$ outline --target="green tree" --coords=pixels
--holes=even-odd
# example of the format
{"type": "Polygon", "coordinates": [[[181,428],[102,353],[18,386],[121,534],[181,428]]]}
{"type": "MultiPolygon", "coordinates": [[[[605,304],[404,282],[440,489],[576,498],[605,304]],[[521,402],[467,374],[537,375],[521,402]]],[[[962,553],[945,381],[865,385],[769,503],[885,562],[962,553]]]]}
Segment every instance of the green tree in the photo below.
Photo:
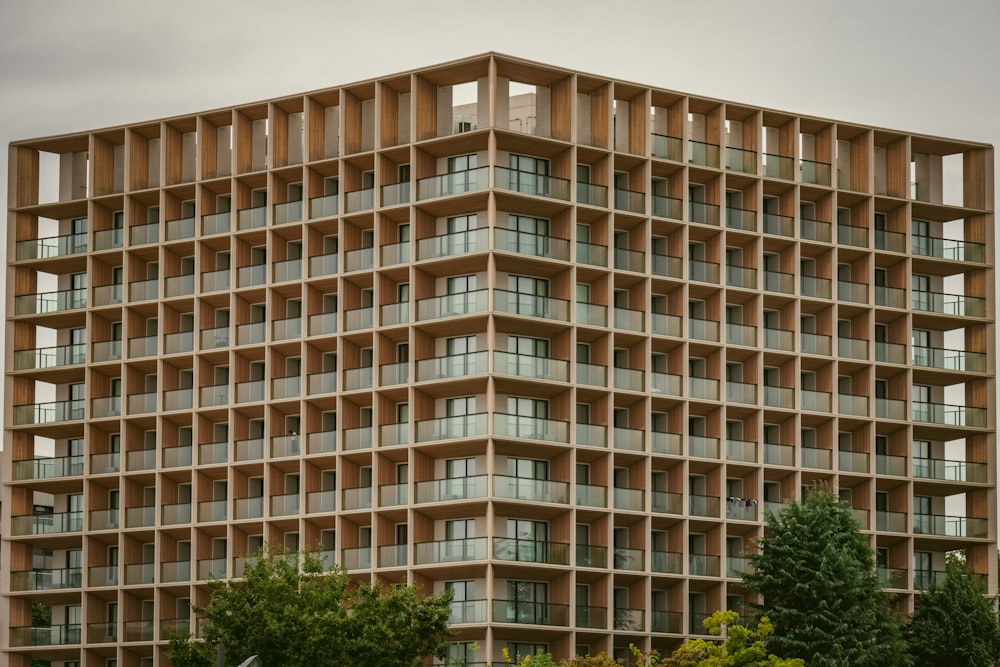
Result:
{"type": "Polygon", "coordinates": [[[444,657],[447,647],[450,594],[420,598],[414,588],[402,586],[386,588],[352,584],[345,571],[324,572],[324,563],[312,553],[288,553],[270,546],[248,560],[242,581],[210,581],[211,599],[207,607],[194,609],[205,621],[205,642],[194,641],[188,636],[172,637],[167,654],[174,667],[201,667],[214,664],[215,644],[225,645],[227,665],[234,666],[256,654],[264,665],[324,665],[332,667],[376,664],[388,667],[411,667],[422,664],[426,656],[444,657]]]}
{"type": "Polygon", "coordinates": [[[768,653],[764,640],[774,631],[767,617],[762,617],[756,630],[752,631],[745,627],[736,623],[739,617],[735,611],[718,611],[704,621],[705,626],[712,635],[722,635],[725,626],[725,636],[722,643],[704,639],[686,640],[683,645],[674,652],[671,657],[658,663],[664,667],[804,667],[805,663],[799,658],[784,659],[768,653]]]}
{"type": "Polygon", "coordinates": [[[907,631],[909,650],[916,667],[932,667],[946,664],[952,667],[985,667],[1000,664],[1000,623],[994,604],[975,581],[962,560],[949,558],[945,579],[939,584],[935,582],[919,597],[907,631]]]}
{"type": "Polygon", "coordinates": [[[854,518],[837,497],[820,488],[813,488],[802,503],[788,501],[776,515],[768,511],[767,520],[770,536],[759,540],[757,553],[750,556],[751,571],[744,576],[743,585],[760,595],[763,603],[755,608],[759,618],[766,615],[774,625],[774,634],[767,639],[768,648],[778,655],[802,658],[811,667],[896,667],[909,664],[901,623],[894,615],[877,579],[874,555],[854,518]]]}

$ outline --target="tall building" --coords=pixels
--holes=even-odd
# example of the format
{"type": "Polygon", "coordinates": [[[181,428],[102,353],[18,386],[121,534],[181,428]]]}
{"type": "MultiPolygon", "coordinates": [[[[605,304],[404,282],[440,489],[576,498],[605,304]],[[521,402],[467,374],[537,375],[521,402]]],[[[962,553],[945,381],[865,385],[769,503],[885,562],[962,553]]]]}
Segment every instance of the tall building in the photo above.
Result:
{"type": "Polygon", "coordinates": [[[357,579],[453,590],[454,658],[487,665],[509,650],[622,654],[628,644],[668,650],[702,629],[705,614],[753,601],[740,579],[766,511],[823,483],[848,502],[878,556],[879,571],[902,612],[944,570],[946,553],[963,548],[970,566],[997,592],[996,517],[993,147],[792,114],[611,80],[493,53],[425,69],[229,109],[14,143],[10,148],[2,543],[1,652],[12,667],[42,658],[55,667],[166,665],[165,641],[175,629],[197,629],[189,605],[208,603],[207,579],[242,575],[245,555],[272,541],[294,550],[314,546],[357,579]]]}

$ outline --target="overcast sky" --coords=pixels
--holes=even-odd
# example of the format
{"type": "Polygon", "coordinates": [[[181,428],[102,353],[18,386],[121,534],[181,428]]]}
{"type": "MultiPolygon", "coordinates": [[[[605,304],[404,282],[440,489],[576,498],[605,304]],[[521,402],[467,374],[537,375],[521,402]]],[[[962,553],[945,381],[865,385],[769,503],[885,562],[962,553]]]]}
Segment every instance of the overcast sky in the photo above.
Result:
{"type": "MultiPolygon", "coordinates": [[[[995,42],[1000,26],[1000,0],[507,0],[503,2],[418,0],[169,0],[0,0],[0,142],[150,120],[339,85],[493,50],[554,65],[675,90],[836,119],[1000,144],[1000,52],[995,42]]],[[[0,161],[0,184],[6,184],[6,154],[0,161]]],[[[6,209],[6,187],[0,187],[0,201],[6,209]]]]}

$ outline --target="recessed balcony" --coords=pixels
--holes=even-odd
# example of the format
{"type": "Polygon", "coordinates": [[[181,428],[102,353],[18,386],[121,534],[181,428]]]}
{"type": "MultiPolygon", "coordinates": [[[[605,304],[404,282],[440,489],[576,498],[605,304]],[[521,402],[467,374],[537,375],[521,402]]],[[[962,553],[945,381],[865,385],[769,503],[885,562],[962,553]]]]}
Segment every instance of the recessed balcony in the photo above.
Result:
{"type": "Polygon", "coordinates": [[[986,302],[985,298],[956,294],[952,294],[914,290],[912,294],[912,309],[922,311],[950,315],[973,317],[986,317],[986,302]]]}
{"type": "Polygon", "coordinates": [[[715,226],[719,226],[720,222],[720,206],[703,202],[694,201],[690,201],[688,209],[689,216],[689,220],[693,222],[715,226]]]}
{"type": "Polygon", "coordinates": [[[718,263],[692,259],[689,262],[689,279],[695,281],[713,283],[718,284],[720,280],[720,266],[718,263]]]}
{"type": "Polygon", "coordinates": [[[50,259],[76,254],[85,253],[87,249],[87,233],[83,232],[60,236],[17,241],[15,248],[15,261],[25,260],[50,259]]]}
{"type": "Polygon", "coordinates": [[[165,286],[164,295],[168,298],[193,295],[195,291],[195,278],[194,274],[182,274],[184,275],[170,276],[165,279],[165,286]]]}
{"type": "Polygon", "coordinates": [[[651,155],[656,158],[660,158],[680,162],[683,158],[683,140],[680,138],[655,133],[651,133],[651,155]]]}
{"type": "Polygon", "coordinates": [[[753,405],[757,403],[757,385],[753,383],[747,383],[730,380],[726,382],[726,402],[739,403],[753,405]]]}
{"type": "Polygon", "coordinates": [[[267,264],[254,264],[237,268],[237,278],[236,287],[241,288],[260,286],[264,285],[267,281],[267,264]]]}
{"type": "Polygon", "coordinates": [[[988,520],[984,518],[923,514],[915,514],[913,518],[913,532],[918,534],[953,537],[963,537],[984,538],[988,536],[988,520]]]}
{"type": "Polygon", "coordinates": [[[423,321],[445,317],[483,313],[487,312],[489,301],[489,290],[482,289],[474,291],[455,294],[449,294],[421,299],[416,301],[417,313],[417,321],[423,321]]]}
{"type": "Polygon", "coordinates": [[[130,245],[134,246],[158,243],[160,240],[160,227],[159,223],[148,223],[150,224],[136,225],[129,228],[130,234],[130,245]]]}
{"type": "Polygon", "coordinates": [[[569,544],[565,543],[506,537],[493,537],[493,556],[496,560],[559,565],[569,565],[569,544]]]}
{"type": "Polygon", "coordinates": [[[230,233],[232,226],[232,212],[226,211],[212,214],[202,215],[202,234],[206,236],[218,234],[230,233]]]}
{"type": "Polygon", "coordinates": [[[82,455],[72,456],[18,460],[13,462],[12,476],[13,480],[34,480],[49,479],[83,475],[84,459],[82,455]]]}
{"type": "Polygon", "coordinates": [[[720,442],[719,438],[707,436],[693,435],[688,436],[689,455],[694,457],[712,459],[719,459],[720,453],[720,442]]]}
{"type": "Polygon", "coordinates": [[[826,449],[802,446],[800,450],[802,467],[813,469],[832,470],[832,450],[826,449]]]}
{"type": "MultiPolygon", "coordinates": [[[[988,466],[984,463],[914,457],[912,464],[912,475],[919,478],[946,481],[952,481],[982,483],[986,483],[988,479],[988,466]]],[[[904,460],[903,471],[897,474],[905,474],[905,458],[904,460]]]]}
{"type": "Polygon", "coordinates": [[[526,194],[568,201],[570,197],[570,181],[566,179],[527,171],[515,170],[499,166],[495,166],[495,188],[526,194]]]}
{"type": "Polygon", "coordinates": [[[310,218],[318,218],[337,216],[339,211],[338,200],[338,195],[332,194],[309,199],[309,206],[310,218]]]}
{"type": "Polygon", "coordinates": [[[84,308],[87,304],[87,290],[83,288],[15,296],[15,315],[36,315],[53,313],[84,308]]]}
{"type": "Polygon", "coordinates": [[[94,242],[93,247],[94,251],[101,251],[113,249],[119,249],[123,247],[124,231],[122,228],[111,228],[113,229],[99,230],[94,231],[94,242]]]}
{"type": "Polygon", "coordinates": [[[498,289],[494,289],[494,308],[496,312],[548,319],[557,320],[565,322],[569,320],[569,300],[498,289]]]}
{"type": "Polygon", "coordinates": [[[476,414],[444,417],[419,421],[416,424],[416,432],[417,442],[425,442],[461,438],[485,437],[488,433],[488,413],[480,413],[476,414]]]}
{"type": "MultiPolygon", "coordinates": [[[[576,504],[582,506],[586,507],[607,508],[607,488],[603,486],[576,483],[575,488],[575,494],[576,504]]],[[[579,558],[579,546],[578,548],[578,560],[579,558]]]]}
{"type": "Polygon", "coordinates": [[[165,234],[167,242],[193,238],[195,235],[196,222],[194,217],[171,220],[165,222],[165,234]]]}
{"type": "Polygon", "coordinates": [[[334,275],[338,272],[338,256],[336,252],[327,254],[315,256],[309,258],[309,270],[311,278],[334,275]]]}
{"type": "Polygon", "coordinates": [[[911,239],[912,254],[916,255],[944,259],[953,261],[983,263],[986,256],[986,248],[985,244],[966,241],[926,236],[913,235],[911,239]]]}
{"type": "Polygon", "coordinates": [[[494,369],[496,373],[536,379],[542,379],[561,382],[569,382],[569,363],[563,360],[529,355],[494,351],[494,369]]]}
{"type": "Polygon", "coordinates": [[[679,316],[660,313],[650,313],[651,325],[651,330],[654,335],[681,337],[683,331],[682,318],[679,316]]]}
{"type": "Polygon", "coordinates": [[[725,151],[726,159],[726,169],[732,171],[750,174],[756,174],[757,170],[757,152],[734,147],[726,147],[725,151]]]}
{"type": "Polygon", "coordinates": [[[608,190],[607,186],[582,182],[578,182],[576,191],[577,203],[580,204],[601,207],[607,207],[608,201],[608,190]]]}
{"type": "Polygon", "coordinates": [[[510,623],[567,627],[569,622],[569,606],[564,604],[557,604],[516,600],[494,599],[492,603],[493,623],[510,623]]]}
{"type": "Polygon", "coordinates": [[[757,344],[757,327],[733,322],[726,322],[726,342],[729,344],[755,347],[757,344]]]}
{"type": "Polygon", "coordinates": [[[11,647],[53,646],[79,644],[81,640],[81,624],[70,624],[59,626],[18,626],[9,628],[10,633],[9,640],[11,647]]]}
{"type": "Polygon", "coordinates": [[[600,304],[577,301],[575,305],[576,317],[576,323],[584,325],[606,327],[608,323],[608,310],[606,306],[600,304]]]}
{"type": "Polygon", "coordinates": [[[157,278],[138,281],[129,282],[129,301],[139,301],[154,300],[159,298],[159,282],[157,278]]]}
{"type": "Polygon", "coordinates": [[[688,574],[692,576],[699,576],[720,577],[720,572],[721,558],[715,555],[696,553],[690,553],[688,557],[688,574]]]}
{"type": "Polygon", "coordinates": [[[690,398],[718,401],[720,394],[720,384],[719,380],[710,378],[691,376],[688,383],[690,398]]]}
{"type": "Polygon", "coordinates": [[[875,246],[876,250],[880,250],[901,253],[906,252],[906,235],[903,233],[880,229],[875,229],[875,246]]]}
{"type": "Polygon", "coordinates": [[[489,249],[489,228],[479,228],[470,230],[419,239],[417,243],[417,260],[423,260],[467,254],[468,253],[484,251],[489,249]]]}
{"type": "Polygon", "coordinates": [[[677,220],[682,220],[683,214],[683,202],[681,199],[667,196],[653,194],[652,197],[652,215],[663,218],[667,218],[677,220]]]}
{"type": "Polygon", "coordinates": [[[410,200],[410,184],[408,180],[404,182],[394,183],[383,185],[380,193],[382,206],[393,206],[408,203],[410,200]]]}
{"type": "Polygon", "coordinates": [[[231,282],[229,269],[222,269],[218,270],[202,272],[201,277],[201,292],[211,292],[225,290],[229,290],[231,282]]]}
{"type": "Polygon", "coordinates": [[[267,206],[259,206],[237,211],[237,229],[241,231],[245,230],[261,228],[267,225],[267,206]]]}
{"type": "Polygon", "coordinates": [[[689,337],[694,339],[712,342],[720,342],[720,322],[713,320],[707,320],[695,318],[689,318],[688,323],[689,325],[688,329],[689,337]]]}
{"type": "Polygon", "coordinates": [[[614,328],[622,330],[640,333],[644,331],[645,325],[645,311],[619,307],[615,307],[613,311],[614,323],[614,328]]]}
{"type": "Polygon", "coordinates": [[[303,202],[300,200],[296,200],[273,205],[273,219],[275,225],[284,224],[301,221],[303,216],[303,202]]]}
{"type": "Polygon", "coordinates": [[[568,422],[550,419],[502,413],[493,413],[494,436],[501,437],[547,441],[564,443],[568,442],[568,422]]]}
{"type": "Polygon", "coordinates": [[[183,331],[179,332],[169,333],[164,335],[164,353],[168,354],[191,353],[194,349],[194,331],[183,331]]]}
{"type": "Polygon", "coordinates": [[[82,584],[82,568],[52,569],[37,569],[22,571],[10,571],[10,591],[44,591],[80,588],[82,584]]]}
{"type": "Polygon", "coordinates": [[[947,370],[978,372],[986,372],[987,364],[987,358],[985,353],[921,346],[913,346],[912,351],[912,362],[914,366],[947,370]]]}
{"type": "Polygon", "coordinates": [[[454,563],[470,561],[485,561],[488,556],[488,540],[484,537],[477,538],[461,538],[419,543],[415,543],[415,565],[431,565],[445,563],[454,563]]]}
{"type": "Polygon", "coordinates": [[[621,188],[614,188],[614,209],[639,214],[643,214],[645,210],[645,193],[621,188]]]}
{"type": "Polygon", "coordinates": [[[817,241],[827,243],[831,242],[832,236],[832,224],[828,222],[804,218],[800,218],[800,237],[804,240],[817,241]]]}
{"type": "Polygon", "coordinates": [[[692,164],[714,168],[718,168],[720,163],[720,146],[715,144],[692,140],[688,140],[688,161],[692,164]]]}
{"type": "Polygon", "coordinates": [[[493,475],[493,492],[495,497],[506,499],[565,504],[568,500],[568,484],[564,482],[546,480],[530,478],[514,477],[503,475],[493,475]]]}
{"type": "Polygon", "coordinates": [[[914,401],[912,405],[912,419],[918,422],[944,425],[986,428],[987,423],[987,412],[985,408],[914,401]]]}
{"type": "Polygon", "coordinates": [[[84,419],[85,401],[81,399],[68,400],[33,404],[13,405],[13,425],[37,425],[84,419]]]}
{"type": "Polygon", "coordinates": [[[696,494],[689,494],[688,499],[688,514],[692,516],[697,516],[715,518],[720,518],[721,504],[720,498],[713,496],[708,496],[696,494]]]}
{"type": "Polygon", "coordinates": [[[774,154],[763,153],[764,175],[769,178],[778,178],[786,180],[794,180],[794,160],[790,157],[774,154]]]}
{"type": "Polygon", "coordinates": [[[846,301],[863,304],[867,304],[869,299],[868,294],[869,285],[862,283],[858,283],[845,280],[838,280],[838,299],[841,301],[846,301]]]}
{"type": "Polygon", "coordinates": [[[726,228],[755,232],[757,227],[757,216],[755,211],[731,207],[726,207],[726,228]]]}
{"type": "Polygon", "coordinates": [[[417,201],[481,190],[489,188],[489,167],[480,167],[474,169],[452,172],[420,179],[417,180],[417,201]]]}
{"type": "Polygon", "coordinates": [[[416,482],[416,503],[442,502],[485,498],[487,494],[487,475],[482,475],[422,481],[416,482]]]}

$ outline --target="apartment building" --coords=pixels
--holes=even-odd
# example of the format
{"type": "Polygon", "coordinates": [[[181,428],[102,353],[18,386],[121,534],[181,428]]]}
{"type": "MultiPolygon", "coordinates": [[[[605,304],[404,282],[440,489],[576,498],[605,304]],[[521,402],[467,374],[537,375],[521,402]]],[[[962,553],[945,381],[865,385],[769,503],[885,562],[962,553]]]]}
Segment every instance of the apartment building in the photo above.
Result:
{"type": "Polygon", "coordinates": [[[272,541],[291,549],[315,548],[359,581],[416,584],[431,592],[453,590],[454,664],[495,664],[502,651],[624,655],[627,645],[667,650],[702,630],[705,615],[754,600],[740,581],[767,510],[821,482],[845,499],[877,553],[879,571],[901,612],[945,569],[945,554],[958,549],[997,593],[993,147],[805,116],[617,81],[492,53],[397,75],[227,109],[14,143],[10,148],[0,611],[2,662],[19,667],[44,659],[55,667],[162,667],[170,634],[198,627],[190,606],[207,604],[209,578],[241,576],[245,555],[272,541]]]}

